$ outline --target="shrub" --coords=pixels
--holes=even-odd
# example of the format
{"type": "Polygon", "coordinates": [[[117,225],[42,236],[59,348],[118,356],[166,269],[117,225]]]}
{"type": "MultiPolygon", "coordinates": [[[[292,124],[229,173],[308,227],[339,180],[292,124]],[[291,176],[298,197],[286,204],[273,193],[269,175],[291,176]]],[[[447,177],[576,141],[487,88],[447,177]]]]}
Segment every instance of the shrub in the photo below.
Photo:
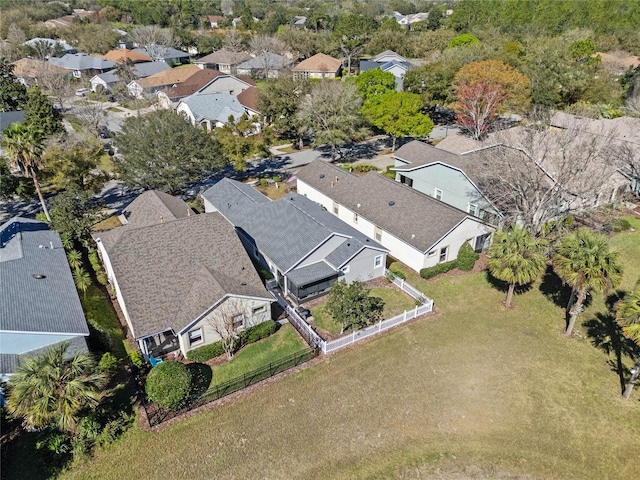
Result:
{"type": "Polygon", "coordinates": [[[218,357],[226,352],[222,343],[223,342],[216,342],[188,351],[187,356],[188,360],[195,362],[204,362],[212,358],[218,357]]]}
{"type": "Polygon", "coordinates": [[[425,279],[429,279],[434,277],[440,274],[445,273],[451,270],[456,267],[457,261],[456,260],[448,262],[440,263],[432,267],[425,268],[420,270],[420,276],[425,279]]]}
{"type": "Polygon", "coordinates": [[[106,273],[102,270],[98,272],[96,272],[96,280],[102,285],[107,285],[108,281],[106,273]]]}
{"type": "Polygon", "coordinates": [[[138,368],[142,368],[144,364],[144,359],[142,355],[139,351],[133,349],[127,341],[123,340],[124,347],[131,362],[134,366],[138,368]]]}
{"type": "Polygon", "coordinates": [[[263,178],[261,178],[259,182],[261,184],[259,185],[265,187],[269,184],[268,183],[267,179],[263,178]]]}
{"type": "Polygon", "coordinates": [[[278,183],[281,182],[281,177],[279,176],[274,176],[272,179],[273,181],[278,183]]]}
{"type": "Polygon", "coordinates": [[[389,178],[394,179],[395,181],[396,176],[396,172],[391,170],[391,169],[395,167],[393,165],[387,166],[385,171],[383,174],[389,178]]]}
{"type": "Polygon", "coordinates": [[[184,364],[174,361],[165,361],[152,368],[148,375],[146,380],[145,391],[150,400],[156,403],[161,407],[167,407],[173,409],[178,409],[183,406],[187,399],[191,388],[191,374],[184,364]]]}
{"type": "Polygon", "coordinates": [[[256,342],[271,335],[271,334],[275,333],[278,327],[277,323],[273,320],[268,320],[252,327],[244,331],[240,335],[240,346],[243,346],[252,343],[256,342]]]}
{"type": "Polygon", "coordinates": [[[620,232],[630,230],[631,226],[630,222],[624,218],[616,218],[611,220],[607,226],[614,232],[620,232]]]}
{"type": "Polygon", "coordinates": [[[406,280],[406,276],[404,272],[396,265],[391,265],[389,269],[390,272],[397,277],[403,280],[406,280]]]}
{"type": "MultiPolygon", "coordinates": [[[[378,168],[372,165],[364,164],[358,164],[360,165],[355,165],[354,164],[353,169],[361,173],[366,173],[372,171],[378,171],[378,168]]],[[[394,175],[395,177],[395,172],[394,175]]]]}
{"type": "Polygon", "coordinates": [[[119,361],[114,355],[109,352],[107,352],[102,355],[98,365],[98,370],[105,373],[109,373],[113,371],[117,368],[119,361]]]}
{"type": "Polygon", "coordinates": [[[479,254],[474,251],[474,250],[468,242],[465,242],[460,248],[458,253],[457,262],[457,267],[461,270],[468,271],[472,270],[475,264],[479,257],[479,254]]]}

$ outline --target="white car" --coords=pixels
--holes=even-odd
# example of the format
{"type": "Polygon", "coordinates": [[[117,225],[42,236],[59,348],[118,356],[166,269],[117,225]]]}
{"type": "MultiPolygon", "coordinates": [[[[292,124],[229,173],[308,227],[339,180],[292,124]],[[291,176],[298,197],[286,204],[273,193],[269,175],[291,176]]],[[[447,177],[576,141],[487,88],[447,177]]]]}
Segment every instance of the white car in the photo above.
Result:
{"type": "Polygon", "coordinates": [[[83,97],[91,93],[91,90],[88,88],[79,88],[81,89],[77,89],[75,93],[76,96],[83,97]]]}

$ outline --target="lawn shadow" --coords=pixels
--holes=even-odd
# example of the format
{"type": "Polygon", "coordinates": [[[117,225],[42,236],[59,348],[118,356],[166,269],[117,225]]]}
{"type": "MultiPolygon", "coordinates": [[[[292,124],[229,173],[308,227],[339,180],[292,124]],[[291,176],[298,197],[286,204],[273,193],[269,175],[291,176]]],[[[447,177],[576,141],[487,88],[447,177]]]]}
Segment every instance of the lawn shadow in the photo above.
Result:
{"type": "Polygon", "coordinates": [[[22,430],[17,436],[2,446],[2,480],[9,480],[15,479],[44,480],[57,477],[61,470],[67,466],[71,460],[70,453],[60,457],[56,457],[45,448],[38,448],[37,444],[45,440],[51,432],[49,430],[30,432],[22,430]]]}
{"type": "Polygon", "coordinates": [[[213,373],[210,366],[202,363],[190,363],[186,365],[186,367],[192,375],[190,397],[198,397],[204,393],[209,387],[211,383],[213,373]]]}
{"type": "Polygon", "coordinates": [[[622,361],[623,357],[635,358],[635,344],[623,335],[621,327],[617,324],[615,312],[616,303],[624,296],[624,292],[618,291],[606,298],[608,310],[606,313],[600,312],[595,315],[595,317],[583,323],[587,331],[587,335],[594,346],[608,355],[613,355],[614,359],[609,359],[608,362],[612,370],[618,375],[621,389],[621,394],[624,390],[627,382],[626,377],[630,374],[629,370],[624,365],[622,361]]]}
{"type": "Polygon", "coordinates": [[[560,277],[556,274],[551,265],[548,265],[543,276],[539,289],[542,294],[549,300],[553,302],[557,306],[561,308],[566,308],[570,299],[572,290],[569,286],[564,283],[560,277]]]}
{"type": "MultiPolygon", "coordinates": [[[[503,281],[495,277],[487,270],[485,272],[486,280],[493,288],[506,294],[508,290],[509,286],[508,282],[503,281]]],[[[532,283],[520,285],[516,284],[514,291],[514,295],[519,295],[528,292],[532,287],[532,283]]]]}

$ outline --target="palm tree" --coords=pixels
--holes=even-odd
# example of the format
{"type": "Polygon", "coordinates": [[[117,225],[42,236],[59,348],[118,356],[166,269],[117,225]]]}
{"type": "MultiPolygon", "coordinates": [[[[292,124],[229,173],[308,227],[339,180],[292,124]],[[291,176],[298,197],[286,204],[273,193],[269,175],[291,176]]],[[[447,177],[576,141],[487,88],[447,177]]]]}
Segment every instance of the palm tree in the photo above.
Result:
{"type": "Polygon", "coordinates": [[[75,270],[76,269],[80,268],[82,265],[82,257],[81,253],[77,250],[72,250],[68,252],[67,256],[68,262],[71,268],[75,270]]]}
{"type": "Polygon", "coordinates": [[[617,256],[615,252],[610,252],[606,236],[595,233],[586,228],[581,228],[562,238],[555,251],[552,261],[554,270],[564,282],[570,286],[572,291],[567,308],[569,320],[565,333],[567,337],[571,336],[577,318],[583,309],[584,301],[591,290],[604,292],[619,285],[622,278],[622,268],[617,262],[617,256]]]}
{"type": "Polygon", "coordinates": [[[488,267],[491,275],[509,284],[505,306],[510,309],[515,286],[530,283],[538,277],[544,268],[546,261],[543,253],[547,243],[540,239],[532,237],[527,230],[513,224],[509,230],[496,232],[492,245],[488,248],[488,267]]]}
{"type": "Polygon", "coordinates": [[[68,343],[64,342],[53,346],[40,355],[27,358],[17,368],[10,381],[12,387],[7,402],[8,411],[14,416],[23,418],[24,427],[30,430],[53,426],[63,431],[74,432],[81,412],[83,408],[96,406],[103,395],[102,390],[106,383],[106,375],[96,371],[93,359],[85,353],[77,353],[70,359],[67,354],[68,343]]]}
{"type": "Polygon", "coordinates": [[[86,299],[86,292],[88,288],[91,284],[91,279],[89,274],[83,267],[79,267],[74,269],[73,273],[73,277],[75,284],[78,289],[83,291],[84,296],[86,299]]]}
{"type": "MultiPolygon", "coordinates": [[[[616,318],[618,323],[622,328],[624,335],[635,343],[640,348],[640,280],[632,292],[628,293],[624,298],[617,306],[617,314],[616,318]]],[[[634,385],[640,375],[640,359],[639,357],[632,371],[632,375],[623,395],[628,400],[634,385]]]]}
{"type": "Polygon", "coordinates": [[[33,181],[43,210],[48,221],[51,220],[46,204],[43,197],[37,175],[41,166],[41,157],[43,150],[43,137],[39,131],[22,123],[14,123],[5,130],[2,145],[6,150],[10,158],[10,162],[11,166],[19,168],[25,176],[30,177],[33,181]]]}

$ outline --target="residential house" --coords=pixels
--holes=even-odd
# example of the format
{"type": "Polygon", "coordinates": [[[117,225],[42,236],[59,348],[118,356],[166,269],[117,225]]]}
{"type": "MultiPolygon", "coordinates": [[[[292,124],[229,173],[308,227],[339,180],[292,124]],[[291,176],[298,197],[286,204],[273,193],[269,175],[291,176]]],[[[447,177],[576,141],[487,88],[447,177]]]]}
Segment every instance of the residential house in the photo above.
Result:
{"type": "Polygon", "coordinates": [[[198,93],[187,97],[180,100],[176,109],[176,113],[182,114],[195,126],[199,126],[209,131],[222,126],[232,119],[237,122],[245,113],[250,116],[248,111],[242,106],[236,97],[227,93],[220,93],[204,94],[198,93]]]}
{"type": "Polygon", "coordinates": [[[51,19],[44,22],[45,26],[50,28],[67,27],[71,26],[76,19],[88,19],[94,21],[98,19],[98,12],[91,10],[88,11],[83,9],[74,9],[70,15],[66,15],[55,19],[51,19]]]}
{"type": "Polygon", "coordinates": [[[403,80],[404,76],[409,69],[413,67],[418,66],[421,62],[414,60],[411,61],[390,50],[387,50],[368,60],[361,60],[360,62],[359,69],[360,73],[370,70],[378,68],[385,72],[388,72],[393,74],[396,80],[396,87],[398,91],[402,91],[403,85],[403,80]]]}
{"type": "Polygon", "coordinates": [[[153,60],[149,55],[143,52],[136,51],[130,50],[126,48],[117,48],[119,49],[112,50],[101,56],[102,57],[113,62],[118,63],[133,62],[131,63],[148,62],[152,62],[153,60]]]}
{"type": "Polygon", "coordinates": [[[294,16],[291,21],[292,26],[296,28],[304,28],[307,20],[307,16],[294,16]]]}
{"type": "Polygon", "coordinates": [[[62,342],[70,342],[68,354],[72,355],[77,352],[88,352],[86,342],[89,331],[65,252],[58,234],[48,229],[47,223],[20,217],[15,217],[0,227],[0,314],[0,379],[6,380],[24,358],[34,355],[62,342]]]}
{"type": "Polygon", "coordinates": [[[246,89],[242,92],[236,97],[239,102],[245,109],[249,116],[257,116],[261,114],[259,110],[259,101],[260,97],[258,88],[253,86],[246,89]]]}
{"type": "Polygon", "coordinates": [[[256,78],[277,78],[280,71],[290,68],[293,62],[284,56],[269,52],[264,52],[246,61],[237,65],[236,70],[238,75],[247,75],[256,78]]]}
{"type": "Polygon", "coordinates": [[[49,75],[62,77],[71,73],[68,70],[54,65],[46,61],[30,58],[23,58],[14,62],[14,74],[19,81],[24,85],[28,87],[38,83],[38,78],[49,75]]]}
{"type": "Polygon", "coordinates": [[[207,17],[208,24],[209,22],[211,29],[215,29],[219,28],[219,22],[223,20],[224,20],[224,16],[215,15],[211,15],[207,17]]]}
{"type": "Polygon", "coordinates": [[[146,48],[138,48],[132,49],[135,53],[147,55],[155,61],[161,61],[171,65],[186,63],[188,63],[190,59],[190,54],[172,47],[168,47],[160,45],[152,45],[146,48]]]}
{"type": "MultiPolygon", "coordinates": [[[[144,62],[140,63],[132,64],[132,72],[135,78],[138,79],[146,78],[152,75],[169,70],[172,68],[164,62],[144,62]]],[[[109,92],[120,80],[116,69],[104,73],[96,75],[90,79],[91,86],[91,90],[95,92],[97,89],[101,88],[109,92]]]]}
{"type": "Polygon", "coordinates": [[[149,96],[156,93],[160,90],[173,87],[183,82],[200,69],[194,65],[180,66],[182,67],[171,68],[149,76],[148,77],[132,81],[127,86],[130,95],[136,97],[149,96]]]}
{"type": "Polygon", "coordinates": [[[251,55],[245,52],[234,52],[223,48],[199,59],[194,62],[199,68],[208,68],[221,71],[221,72],[229,74],[236,74],[236,66],[252,58],[251,55]]]}
{"type": "Polygon", "coordinates": [[[409,27],[413,24],[423,21],[427,19],[429,14],[428,12],[421,12],[413,14],[404,15],[396,11],[393,11],[389,18],[394,18],[400,25],[409,27]]]}
{"type": "Polygon", "coordinates": [[[272,273],[285,294],[298,303],[326,293],[334,282],[340,279],[349,282],[356,280],[366,281],[384,275],[384,271],[387,249],[333,216],[317,204],[298,194],[291,193],[273,202],[249,185],[225,178],[210,188],[202,194],[206,212],[219,212],[235,227],[246,250],[253,259],[272,273]]]}
{"type": "Polygon", "coordinates": [[[416,271],[444,262],[456,259],[461,246],[467,242],[477,251],[482,251],[488,246],[494,228],[476,217],[375,172],[359,176],[322,160],[315,160],[297,173],[297,189],[300,194],[319,204],[338,218],[388,249],[391,255],[416,271]]]}
{"type": "Polygon", "coordinates": [[[76,78],[80,78],[84,75],[92,76],[96,74],[103,73],[116,67],[115,63],[106,59],[89,55],[84,53],[76,53],[72,54],[68,53],[61,57],[52,57],[48,60],[51,64],[65,69],[72,72],[73,76],[76,78]]]}
{"type": "Polygon", "coordinates": [[[412,141],[400,147],[393,155],[395,160],[393,169],[396,173],[396,181],[408,186],[477,217],[493,225],[499,226],[503,215],[482,192],[477,185],[478,180],[476,174],[481,166],[476,155],[472,154],[461,155],[450,153],[419,141],[412,141]]]}
{"type": "Polygon", "coordinates": [[[24,119],[24,110],[17,110],[19,111],[14,111],[0,112],[0,134],[6,130],[11,124],[22,122],[24,119]]]}
{"type": "Polygon", "coordinates": [[[132,335],[138,343],[143,354],[159,356],[179,351],[185,356],[190,350],[221,340],[219,324],[231,319],[238,331],[258,324],[271,318],[270,306],[273,298],[266,290],[232,226],[220,215],[215,213],[196,215],[182,200],[158,191],[147,191],[136,198],[123,212],[122,218],[126,224],[111,230],[94,234],[107,275],[132,335]]]}
{"type": "Polygon", "coordinates": [[[322,79],[327,78],[334,79],[338,77],[342,68],[342,61],[323,53],[319,53],[301,62],[293,68],[294,76],[297,78],[301,78],[322,79]]]}
{"type": "Polygon", "coordinates": [[[25,45],[41,53],[49,53],[55,51],[62,53],[76,53],[79,51],[67,43],[61,40],[42,37],[35,37],[23,43],[25,45]]]}
{"type": "Polygon", "coordinates": [[[245,90],[255,85],[253,81],[246,77],[240,78],[211,69],[206,68],[196,72],[181,84],[171,88],[158,92],[158,101],[161,107],[166,108],[175,108],[177,102],[183,98],[196,93],[227,93],[236,96],[245,90]]]}

